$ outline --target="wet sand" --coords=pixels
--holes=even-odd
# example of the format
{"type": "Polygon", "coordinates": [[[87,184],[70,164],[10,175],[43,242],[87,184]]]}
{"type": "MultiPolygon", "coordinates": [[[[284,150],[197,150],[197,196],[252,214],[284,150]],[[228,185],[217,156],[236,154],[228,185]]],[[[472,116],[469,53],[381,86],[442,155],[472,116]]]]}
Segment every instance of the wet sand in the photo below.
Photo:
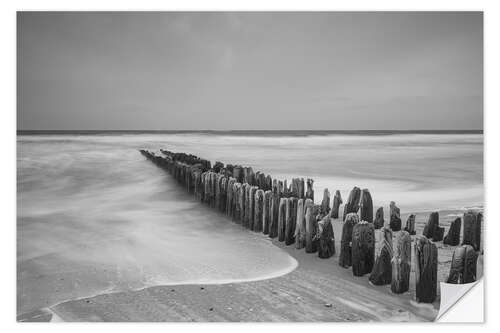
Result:
{"type": "MultiPolygon", "coordinates": [[[[415,282],[413,268],[411,273],[410,292],[398,295],[392,294],[389,286],[374,286],[369,283],[367,274],[363,277],[353,277],[351,269],[344,269],[338,265],[339,243],[341,228],[341,220],[334,220],[334,225],[336,240],[336,255],[328,259],[319,259],[316,254],[307,254],[303,249],[297,250],[293,245],[287,246],[274,240],[268,240],[296,259],[299,264],[295,270],[288,274],[275,278],[252,282],[194,285],[158,286],[135,291],[112,293],[60,303],[45,310],[41,316],[39,311],[19,317],[20,321],[40,320],[65,321],[206,321],[212,322],[229,321],[325,321],[329,322],[342,321],[432,321],[436,317],[439,307],[439,297],[432,305],[414,303],[415,282]]],[[[448,274],[451,257],[454,247],[446,246],[438,242],[439,254],[438,281],[444,281],[448,274]]],[[[440,224],[447,227],[457,212],[441,212],[440,224]]],[[[428,213],[419,213],[416,222],[417,234],[421,234],[428,213]]],[[[478,274],[482,276],[482,254],[478,261],[478,274]]],[[[402,215],[405,222],[406,214],[402,215]]]]}

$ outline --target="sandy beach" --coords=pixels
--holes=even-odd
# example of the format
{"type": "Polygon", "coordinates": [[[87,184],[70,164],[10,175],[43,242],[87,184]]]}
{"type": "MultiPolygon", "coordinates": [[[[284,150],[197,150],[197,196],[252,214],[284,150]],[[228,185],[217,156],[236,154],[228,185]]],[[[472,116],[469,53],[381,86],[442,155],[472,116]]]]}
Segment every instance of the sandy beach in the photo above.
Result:
{"type": "MultiPolygon", "coordinates": [[[[232,322],[307,321],[433,321],[439,311],[439,298],[432,304],[417,304],[414,300],[415,285],[413,267],[410,283],[410,291],[400,295],[391,294],[390,286],[374,286],[369,283],[368,276],[354,277],[351,269],[344,269],[338,265],[339,237],[341,230],[341,221],[337,219],[334,222],[336,241],[336,255],[328,259],[319,259],[316,254],[307,254],[303,249],[297,250],[293,245],[287,246],[275,240],[267,239],[297,260],[299,264],[295,270],[288,274],[275,278],[252,282],[221,284],[203,284],[156,286],[134,291],[111,293],[64,302],[43,310],[20,316],[18,321],[162,321],[181,322],[202,321],[217,322],[228,321],[232,322]]],[[[452,253],[454,248],[438,242],[439,254],[438,280],[442,282],[447,278],[452,253]]],[[[440,224],[447,227],[458,212],[442,211],[440,224]]],[[[417,234],[421,234],[428,213],[419,213],[416,220],[417,234]]],[[[482,275],[482,254],[478,261],[478,276],[482,275]]]]}

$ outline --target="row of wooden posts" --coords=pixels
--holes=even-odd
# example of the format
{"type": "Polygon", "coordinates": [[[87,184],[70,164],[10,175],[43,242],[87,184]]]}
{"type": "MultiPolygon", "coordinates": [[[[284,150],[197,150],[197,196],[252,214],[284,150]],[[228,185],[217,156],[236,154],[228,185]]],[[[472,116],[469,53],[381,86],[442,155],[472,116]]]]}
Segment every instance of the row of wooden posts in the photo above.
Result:
{"type": "MultiPolygon", "coordinates": [[[[139,150],[145,157],[167,171],[182,185],[202,202],[224,213],[234,221],[256,232],[262,232],[288,245],[294,244],[297,249],[305,248],[306,253],[318,253],[319,258],[329,258],[335,254],[335,240],[331,218],[339,218],[339,207],[343,203],[339,190],[335,194],[330,208],[330,192],[325,188],[321,205],[314,204],[313,179],[293,178],[289,187],[286,180],[280,181],[251,168],[217,162],[212,167],[211,162],[194,155],[161,150],[161,156],[145,150],[139,150]]],[[[342,234],[340,244],[339,265],[346,268],[352,267],[354,277],[369,274],[369,281],[376,285],[391,284],[392,293],[403,293],[409,290],[411,263],[411,235],[415,235],[415,214],[409,214],[403,231],[401,227],[400,211],[394,202],[390,203],[389,228],[384,227],[384,213],[382,207],[378,208],[374,218],[372,200],[369,190],[353,187],[344,206],[342,234]],[[383,240],[375,257],[375,229],[382,228],[383,240]],[[393,245],[393,231],[398,231],[393,245]]],[[[431,214],[422,234],[414,241],[416,289],[417,302],[432,303],[436,299],[438,254],[435,242],[443,240],[444,228],[439,226],[439,214],[435,212],[431,214]]],[[[482,213],[471,212],[464,213],[464,224],[462,246],[457,247],[453,254],[448,283],[468,283],[476,280],[476,263],[480,246],[482,213]]],[[[456,247],[460,242],[461,219],[457,218],[451,225],[443,242],[456,247]]]]}

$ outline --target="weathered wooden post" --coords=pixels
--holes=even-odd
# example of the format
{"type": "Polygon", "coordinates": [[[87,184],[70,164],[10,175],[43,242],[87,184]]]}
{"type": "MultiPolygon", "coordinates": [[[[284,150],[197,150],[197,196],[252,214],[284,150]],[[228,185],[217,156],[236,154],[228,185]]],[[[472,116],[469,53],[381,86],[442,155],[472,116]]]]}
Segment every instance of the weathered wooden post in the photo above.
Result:
{"type": "Polygon", "coordinates": [[[295,230],[295,241],[296,247],[297,249],[301,249],[305,247],[306,229],[305,218],[304,203],[305,199],[298,199],[297,210],[297,214],[295,230]]]}
{"type": "Polygon", "coordinates": [[[277,191],[277,187],[276,186],[271,194],[271,202],[270,211],[271,215],[269,227],[269,237],[272,238],[276,238],[278,235],[278,228],[279,206],[279,195],[277,191]]]}
{"type": "Polygon", "coordinates": [[[414,250],[416,258],[415,270],[416,284],[416,302],[431,303],[436,299],[437,285],[437,261],[438,257],[436,245],[428,240],[425,236],[419,236],[415,242],[415,250],[414,250]]]}
{"type": "Polygon", "coordinates": [[[384,214],[383,207],[379,207],[376,212],[374,223],[374,227],[375,229],[379,229],[383,227],[384,225],[384,214]]]}
{"type": "Polygon", "coordinates": [[[243,181],[243,170],[241,166],[237,165],[233,167],[233,177],[238,181],[236,182],[242,183],[243,181]]]}
{"type": "Polygon", "coordinates": [[[346,217],[343,226],[342,231],[341,244],[339,258],[339,265],[342,267],[347,268],[352,265],[352,235],[354,226],[359,222],[359,216],[355,213],[349,213],[346,217]]]}
{"type": "MultiPolygon", "coordinates": [[[[234,192],[233,194],[233,188],[235,181],[236,180],[232,177],[230,177],[227,184],[226,206],[226,215],[231,216],[232,216],[232,204],[234,192]]],[[[196,188],[195,191],[196,193],[196,188]]]]}
{"type": "Polygon", "coordinates": [[[457,217],[450,225],[450,227],[446,236],[443,241],[444,244],[449,244],[447,245],[455,246],[459,245],[460,241],[461,221],[461,217],[457,217]]]}
{"type": "Polygon", "coordinates": [[[249,229],[254,230],[254,226],[255,206],[255,195],[258,189],[258,187],[256,186],[251,186],[250,189],[250,193],[249,191],[250,196],[248,204],[249,204],[249,229]]]}
{"type": "Polygon", "coordinates": [[[237,182],[234,185],[235,195],[236,195],[235,199],[235,203],[234,214],[233,218],[236,223],[241,223],[241,212],[243,205],[243,197],[242,192],[243,194],[243,188],[241,183],[237,182]]]}
{"type": "Polygon", "coordinates": [[[406,225],[404,229],[406,231],[411,235],[415,235],[416,234],[415,227],[415,214],[410,214],[407,218],[406,225]]]}
{"type": "Polygon", "coordinates": [[[323,216],[328,214],[330,211],[330,193],[328,189],[326,188],[324,189],[323,198],[321,203],[321,207],[320,212],[323,216]]]}
{"type": "Polygon", "coordinates": [[[304,180],[305,179],[302,178],[298,179],[298,192],[299,190],[298,197],[304,199],[305,199],[305,185],[304,180]]]}
{"type": "Polygon", "coordinates": [[[285,239],[285,243],[286,245],[290,245],[294,243],[295,241],[295,235],[294,237],[295,231],[296,222],[297,206],[298,202],[297,198],[293,197],[292,197],[287,200],[286,212],[285,239]]]}
{"type": "Polygon", "coordinates": [[[361,191],[358,187],[354,187],[351,191],[349,195],[348,199],[344,207],[343,218],[343,220],[345,220],[348,214],[351,213],[356,213],[359,209],[359,203],[360,199],[361,191]]]}
{"type": "Polygon", "coordinates": [[[369,280],[372,284],[377,285],[385,285],[391,283],[392,275],[392,268],[391,264],[392,256],[392,233],[389,228],[384,231],[384,237],[382,240],[382,244],[377,255],[373,269],[370,275],[369,280]]]}
{"type": "Polygon", "coordinates": [[[342,205],[342,200],[341,195],[339,190],[336,190],[333,200],[331,216],[332,218],[337,219],[339,216],[339,210],[341,203],[342,205]]]}
{"type": "Polygon", "coordinates": [[[256,177],[257,185],[260,189],[265,190],[265,174],[259,171],[256,172],[256,177]]]}
{"type": "Polygon", "coordinates": [[[394,201],[390,201],[390,228],[394,231],[400,231],[401,229],[401,225],[400,210],[396,205],[394,201]]]}
{"type": "Polygon", "coordinates": [[[370,223],[374,222],[373,221],[373,207],[372,198],[370,193],[368,189],[363,189],[361,193],[360,204],[360,218],[362,221],[366,221],[370,223]]]}
{"type": "Polygon", "coordinates": [[[428,222],[424,228],[423,233],[423,235],[427,237],[428,239],[432,239],[434,241],[441,241],[443,238],[444,232],[444,228],[439,227],[439,216],[438,212],[432,212],[429,216],[428,222]]]}
{"type": "Polygon", "coordinates": [[[390,248],[393,249],[393,233],[391,229],[389,228],[385,228],[385,226],[382,230],[383,236],[383,240],[385,240],[390,248]]]}
{"type": "Polygon", "coordinates": [[[475,250],[478,251],[480,250],[481,234],[481,230],[482,214],[477,212],[471,211],[469,211],[464,214],[463,218],[464,222],[463,235],[462,245],[472,245],[475,250]]]}
{"type": "Polygon", "coordinates": [[[255,205],[254,216],[253,231],[258,232],[262,232],[263,230],[263,219],[264,197],[264,192],[262,189],[258,189],[255,193],[255,200],[254,207],[255,205]]]}
{"type": "Polygon", "coordinates": [[[292,178],[291,187],[291,195],[298,198],[298,192],[299,194],[298,185],[298,179],[296,178],[292,178]]]}
{"type": "Polygon", "coordinates": [[[226,203],[227,199],[228,185],[229,179],[228,177],[223,175],[220,179],[219,186],[220,191],[219,196],[219,203],[218,207],[219,211],[224,212],[226,211],[226,203]]]}
{"type": "Polygon", "coordinates": [[[317,226],[316,217],[314,213],[314,204],[312,199],[308,198],[305,202],[305,222],[306,226],[305,235],[305,249],[306,253],[313,253],[317,251],[317,242],[315,239],[317,231],[317,226]]]}
{"type": "Polygon", "coordinates": [[[211,194],[210,207],[215,208],[216,206],[216,197],[217,179],[217,175],[215,172],[211,171],[210,172],[210,176],[211,194]]]}
{"type": "Polygon", "coordinates": [[[478,254],[471,245],[463,245],[456,248],[453,254],[450,270],[449,276],[446,282],[454,284],[460,284],[471,283],[476,281],[477,269],[477,262],[478,254]]]}
{"type": "Polygon", "coordinates": [[[263,233],[267,235],[268,233],[269,235],[269,228],[271,217],[271,209],[272,193],[270,190],[266,190],[264,193],[263,208],[263,213],[262,217],[263,223],[263,233]]]}
{"type": "Polygon", "coordinates": [[[268,190],[272,190],[272,179],[270,175],[267,175],[265,179],[266,187],[265,186],[266,191],[268,190]]]}
{"type": "Polygon", "coordinates": [[[396,238],[393,256],[392,261],[392,277],[391,288],[392,292],[398,294],[403,293],[409,290],[409,286],[411,267],[411,239],[410,235],[407,231],[403,231],[398,234],[396,238]]]}
{"type": "Polygon", "coordinates": [[[281,198],[280,200],[278,218],[278,241],[283,242],[285,239],[286,217],[287,212],[286,207],[288,202],[288,198],[281,198]]]}
{"type": "Polygon", "coordinates": [[[374,264],[375,246],[375,240],[373,224],[362,220],[353,227],[352,240],[352,258],[353,276],[362,276],[371,273],[374,264]]]}
{"type": "Polygon", "coordinates": [[[434,233],[435,229],[439,226],[439,216],[438,212],[432,212],[429,216],[426,224],[423,231],[423,234],[426,238],[431,239],[434,237],[434,233]]]}
{"type": "Polygon", "coordinates": [[[313,186],[314,180],[309,178],[307,180],[307,190],[305,196],[305,197],[311,199],[314,203],[314,193],[313,186]]]}
{"type": "MultiPolygon", "coordinates": [[[[243,190],[243,195],[244,197],[243,202],[242,221],[242,225],[248,228],[249,224],[249,218],[248,220],[249,210],[250,190],[250,185],[246,182],[242,184],[243,190]]],[[[243,174],[245,175],[245,169],[246,171],[245,167],[243,170],[243,174]]]]}
{"type": "Polygon", "coordinates": [[[318,255],[321,258],[329,258],[335,254],[335,240],[334,233],[330,217],[326,216],[318,223],[318,236],[319,240],[318,255]]]}

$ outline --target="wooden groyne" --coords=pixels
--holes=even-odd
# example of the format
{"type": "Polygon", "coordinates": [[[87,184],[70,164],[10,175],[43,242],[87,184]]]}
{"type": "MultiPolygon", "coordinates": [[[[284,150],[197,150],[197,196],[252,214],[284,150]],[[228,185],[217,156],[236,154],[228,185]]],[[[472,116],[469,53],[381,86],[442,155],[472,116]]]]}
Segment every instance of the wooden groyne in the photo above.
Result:
{"type": "MultiPolygon", "coordinates": [[[[339,190],[336,191],[330,208],[330,192],[325,188],[320,205],[314,203],[314,179],[293,178],[290,184],[247,166],[227,164],[217,161],[212,165],[211,161],[190,154],[178,153],[161,149],[159,154],[140,149],[141,154],[158,166],[171,174],[173,178],[199,201],[217,210],[235,222],[254,232],[261,232],[269,237],[304,250],[308,253],[317,253],[320,258],[329,258],[335,254],[335,237],[331,219],[340,217],[339,208],[343,202],[339,190]]],[[[375,285],[391,285],[391,291],[396,294],[408,292],[412,259],[412,239],[410,235],[415,235],[415,214],[410,214],[402,231],[400,211],[395,202],[390,202],[389,227],[384,227],[384,212],[382,207],[378,208],[374,218],[372,197],[368,189],[353,187],[344,206],[342,231],[340,239],[339,265],[345,268],[351,268],[354,276],[369,275],[369,280],[375,285]],[[375,252],[375,229],[382,229],[383,238],[379,251],[375,252]],[[393,232],[397,232],[394,243],[393,232]]],[[[443,241],[444,228],[439,226],[439,213],[432,212],[422,234],[413,241],[416,290],[417,302],[432,303],[436,299],[437,287],[437,248],[435,242],[443,241]]],[[[468,210],[464,215],[463,244],[454,250],[448,283],[468,283],[475,282],[478,253],[480,249],[482,214],[468,210]]],[[[443,242],[453,246],[459,246],[461,221],[459,217],[451,225],[443,242]]]]}

